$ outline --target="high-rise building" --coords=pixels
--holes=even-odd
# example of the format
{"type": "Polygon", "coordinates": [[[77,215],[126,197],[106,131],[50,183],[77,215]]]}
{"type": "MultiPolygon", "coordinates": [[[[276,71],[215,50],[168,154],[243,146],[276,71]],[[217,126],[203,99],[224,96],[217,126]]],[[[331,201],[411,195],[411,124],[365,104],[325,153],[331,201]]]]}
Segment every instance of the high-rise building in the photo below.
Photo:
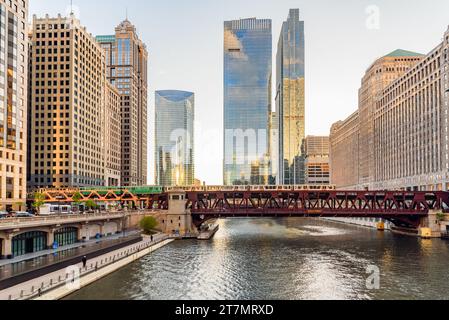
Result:
{"type": "Polygon", "coordinates": [[[106,91],[105,95],[104,132],[105,167],[106,165],[105,174],[105,186],[121,186],[121,109],[121,97],[119,92],[113,85],[106,81],[105,89],[106,91]]]}
{"type": "Polygon", "coordinates": [[[27,67],[28,55],[28,27],[27,23],[28,13],[28,0],[23,0],[0,0],[0,210],[19,210],[25,208],[26,196],[27,128],[27,99],[28,71],[27,67]]]}
{"type": "Polygon", "coordinates": [[[278,159],[279,151],[278,153],[279,143],[279,136],[278,123],[279,125],[277,114],[276,112],[271,112],[270,117],[270,139],[269,143],[270,143],[269,147],[270,161],[270,170],[269,185],[277,185],[279,176],[278,175],[278,167],[279,163],[278,159]]]}
{"type": "Polygon", "coordinates": [[[33,18],[31,41],[31,78],[29,110],[30,114],[29,134],[32,135],[30,149],[30,187],[105,186],[105,139],[104,135],[105,119],[105,59],[103,50],[95,40],[72,14],[68,17],[57,17],[33,18]]]}
{"type": "Polygon", "coordinates": [[[156,116],[155,123],[155,156],[156,184],[163,186],[192,186],[195,182],[194,151],[194,123],[195,111],[194,113],[195,100],[194,93],[181,91],[169,90],[164,91],[156,91],[155,98],[155,112],[156,116]]]}
{"type": "Polygon", "coordinates": [[[224,167],[224,185],[267,184],[269,179],[270,154],[269,154],[271,99],[272,63],[272,20],[251,18],[224,22],[224,167]]]}
{"type": "Polygon", "coordinates": [[[376,111],[376,104],[379,100],[384,89],[407,71],[421,59],[424,55],[404,50],[397,50],[375,61],[368,69],[363,77],[361,87],[359,91],[359,104],[360,138],[363,143],[359,144],[359,183],[364,184],[366,189],[374,180],[374,115],[376,111]]]}
{"type": "Polygon", "coordinates": [[[403,50],[398,50],[376,61],[370,68],[364,78],[360,95],[360,104],[359,111],[348,119],[333,126],[331,134],[331,159],[332,181],[339,188],[347,188],[378,190],[382,189],[405,190],[449,190],[449,140],[448,136],[449,82],[449,30],[444,34],[443,41],[426,56],[403,50]],[[358,166],[350,164],[346,154],[349,150],[349,157],[353,157],[354,148],[358,149],[358,166]]]}
{"type": "Polygon", "coordinates": [[[325,136],[308,136],[304,139],[303,146],[303,150],[305,161],[305,183],[308,185],[329,185],[330,183],[329,151],[329,137],[325,136]]]}
{"type": "Polygon", "coordinates": [[[359,136],[360,130],[359,113],[357,111],[343,121],[339,121],[332,126],[330,136],[330,159],[331,183],[342,189],[347,190],[355,188],[359,183],[359,136]]]}
{"type": "Polygon", "coordinates": [[[116,27],[115,31],[115,35],[97,36],[97,40],[106,52],[107,77],[111,84],[115,86],[119,91],[121,98],[122,131],[121,170],[122,174],[121,181],[124,186],[146,185],[147,181],[147,126],[147,71],[148,53],[145,45],[139,38],[135,26],[130,21],[125,20],[116,27]]]}
{"type": "Polygon", "coordinates": [[[291,9],[287,20],[283,24],[281,33],[278,44],[277,59],[276,100],[276,111],[278,118],[279,140],[278,155],[278,183],[286,185],[296,185],[305,183],[304,160],[304,156],[301,151],[301,146],[302,142],[305,137],[305,45],[304,22],[299,20],[299,9],[291,9]]]}

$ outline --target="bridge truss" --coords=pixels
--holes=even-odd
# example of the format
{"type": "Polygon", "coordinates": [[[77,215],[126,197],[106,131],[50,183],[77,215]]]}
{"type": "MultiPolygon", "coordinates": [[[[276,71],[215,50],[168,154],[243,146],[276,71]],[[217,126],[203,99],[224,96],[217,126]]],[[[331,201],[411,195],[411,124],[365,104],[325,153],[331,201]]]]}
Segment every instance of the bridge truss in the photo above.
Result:
{"type": "Polygon", "coordinates": [[[449,192],[396,192],[382,191],[376,192],[352,191],[303,191],[269,192],[265,191],[257,192],[251,192],[187,192],[187,208],[191,210],[195,223],[214,218],[223,217],[254,217],[258,216],[275,217],[361,217],[380,218],[391,221],[397,225],[417,227],[423,217],[427,216],[431,210],[440,210],[445,213],[449,212],[449,192]]]}

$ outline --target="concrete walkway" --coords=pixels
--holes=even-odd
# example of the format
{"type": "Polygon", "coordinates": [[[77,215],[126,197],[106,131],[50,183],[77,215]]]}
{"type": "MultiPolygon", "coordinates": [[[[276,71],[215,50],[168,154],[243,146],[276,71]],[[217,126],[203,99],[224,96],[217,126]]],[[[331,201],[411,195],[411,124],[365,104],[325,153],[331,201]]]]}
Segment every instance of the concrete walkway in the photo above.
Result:
{"type": "Polygon", "coordinates": [[[77,284],[83,286],[92,282],[145,255],[151,252],[152,247],[171,242],[166,234],[157,234],[154,238],[152,243],[149,237],[144,237],[144,240],[132,245],[106,254],[98,257],[87,262],[87,267],[83,270],[81,262],[71,268],[65,268],[7,289],[0,291],[0,300],[23,300],[27,299],[38,298],[39,290],[41,288],[42,299],[59,299],[77,290],[77,284]],[[88,281],[85,280],[88,275],[88,281]]]}

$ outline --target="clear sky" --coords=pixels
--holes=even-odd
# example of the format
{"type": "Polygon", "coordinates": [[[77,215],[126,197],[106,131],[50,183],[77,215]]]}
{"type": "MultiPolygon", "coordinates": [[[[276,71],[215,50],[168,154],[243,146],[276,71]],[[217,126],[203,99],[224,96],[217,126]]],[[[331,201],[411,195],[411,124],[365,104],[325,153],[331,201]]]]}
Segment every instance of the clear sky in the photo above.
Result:
{"type": "MultiPolygon", "coordinates": [[[[209,184],[222,184],[223,124],[223,21],[251,17],[273,19],[273,55],[275,55],[282,22],[286,19],[290,8],[300,8],[300,19],[305,20],[306,47],[306,133],[313,135],[328,135],[331,124],[344,118],[356,110],[361,77],[375,59],[399,48],[426,54],[440,42],[449,25],[449,0],[441,0],[225,0],[73,0],[75,10],[82,23],[93,34],[113,34],[115,26],[128,15],[130,21],[136,25],[140,36],[147,45],[149,53],[149,111],[150,127],[149,184],[154,180],[153,134],[154,90],[172,89],[192,91],[196,93],[196,108],[197,130],[195,137],[197,177],[209,184]]],[[[30,0],[30,16],[65,14],[70,11],[70,0],[30,0]]],[[[275,79],[275,66],[273,66],[273,79],[275,79]]]]}

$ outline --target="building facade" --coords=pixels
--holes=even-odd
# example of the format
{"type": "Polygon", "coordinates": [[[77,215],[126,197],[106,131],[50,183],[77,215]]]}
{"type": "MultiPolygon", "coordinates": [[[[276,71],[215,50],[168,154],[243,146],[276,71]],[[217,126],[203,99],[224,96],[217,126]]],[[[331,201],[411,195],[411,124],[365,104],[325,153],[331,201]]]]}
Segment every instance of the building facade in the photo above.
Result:
{"type": "Polygon", "coordinates": [[[341,189],[348,190],[356,187],[359,183],[359,139],[360,129],[359,114],[358,111],[343,121],[340,121],[334,124],[331,129],[330,140],[330,161],[331,183],[341,189]]]}
{"type": "Polygon", "coordinates": [[[305,183],[308,185],[330,185],[330,176],[329,153],[329,137],[325,136],[307,136],[304,140],[303,144],[304,148],[303,152],[305,159],[305,183]]]}
{"type": "Polygon", "coordinates": [[[194,112],[195,100],[194,93],[181,91],[169,90],[164,91],[156,91],[155,98],[155,151],[155,168],[156,184],[162,186],[191,186],[195,184],[194,147],[194,128],[195,110],[194,112]]]}
{"type": "Polygon", "coordinates": [[[224,22],[224,165],[224,185],[268,184],[270,168],[269,141],[270,137],[271,89],[272,73],[272,27],[271,20],[251,18],[224,22]]]}
{"type": "Polygon", "coordinates": [[[405,74],[396,80],[384,90],[381,97],[377,102],[374,117],[375,132],[374,155],[374,183],[369,187],[376,188],[398,189],[436,191],[449,190],[449,161],[448,138],[448,108],[447,79],[449,75],[447,50],[449,31],[444,36],[444,41],[416,64],[405,74]]]}
{"type": "Polygon", "coordinates": [[[363,143],[359,143],[359,183],[364,189],[369,188],[370,184],[374,182],[374,115],[376,111],[376,105],[382,95],[385,88],[405,73],[424,56],[420,54],[403,50],[397,50],[374,62],[368,69],[363,77],[361,87],[359,91],[359,106],[360,138],[363,143]]]}
{"type": "Polygon", "coordinates": [[[116,27],[114,35],[99,36],[95,37],[105,51],[107,68],[107,77],[111,84],[117,88],[121,96],[122,133],[121,168],[122,175],[121,181],[124,186],[133,186],[146,185],[147,181],[147,132],[148,128],[147,117],[147,99],[148,89],[147,84],[148,80],[147,75],[148,53],[145,44],[139,39],[136,28],[127,19],[116,27]]]}
{"type": "MultiPolygon", "coordinates": [[[[353,139],[344,139],[348,126],[344,126],[342,122],[335,124],[332,129],[331,150],[332,181],[339,187],[362,189],[425,190],[449,190],[448,103],[447,80],[449,76],[448,57],[449,32],[445,32],[444,41],[427,55],[420,55],[402,50],[398,50],[378,61],[370,68],[364,79],[364,83],[371,83],[361,88],[361,104],[358,113],[358,129],[358,172],[343,168],[348,162],[344,159],[344,150],[354,150],[349,144],[353,139]],[[350,178],[351,174],[357,178],[350,178]]],[[[347,120],[346,124],[352,123],[347,120]]]]}
{"type": "Polygon", "coordinates": [[[0,7],[0,211],[25,209],[26,195],[27,132],[27,105],[28,95],[27,91],[28,79],[27,63],[28,59],[28,0],[14,0],[10,1],[0,0],[0,7]]]}
{"type": "Polygon", "coordinates": [[[104,125],[104,137],[105,163],[106,167],[105,176],[105,186],[121,186],[121,109],[121,97],[119,92],[113,85],[106,81],[105,90],[105,100],[104,125]]]}
{"type": "Polygon", "coordinates": [[[304,22],[299,20],[299,9],[291,9],[287,20],[283,24],[281,33],[278,44],[277,59],[276,96],[276,112],[278,116],[279,142],[278,156],[279,162],[278,167],[279,183],[285,185],[295,185],[304,184],[305,180],[304,163],[303,165],[304,157],[301,151],[301,144],[305,137],[305,45],[304,22]]]}
{"type": "Polygon", "coordinates": [[[105,86],[106,78],[104,54],[102,49],[95,40],[72,14],[70,17],[57,17],[33,18],[31,41],[31,78],[29,110],[30,114],[29,134],[32,135],[30,149],[30,187],[105,186],[105,156],[104,139],[105,86]]]}

